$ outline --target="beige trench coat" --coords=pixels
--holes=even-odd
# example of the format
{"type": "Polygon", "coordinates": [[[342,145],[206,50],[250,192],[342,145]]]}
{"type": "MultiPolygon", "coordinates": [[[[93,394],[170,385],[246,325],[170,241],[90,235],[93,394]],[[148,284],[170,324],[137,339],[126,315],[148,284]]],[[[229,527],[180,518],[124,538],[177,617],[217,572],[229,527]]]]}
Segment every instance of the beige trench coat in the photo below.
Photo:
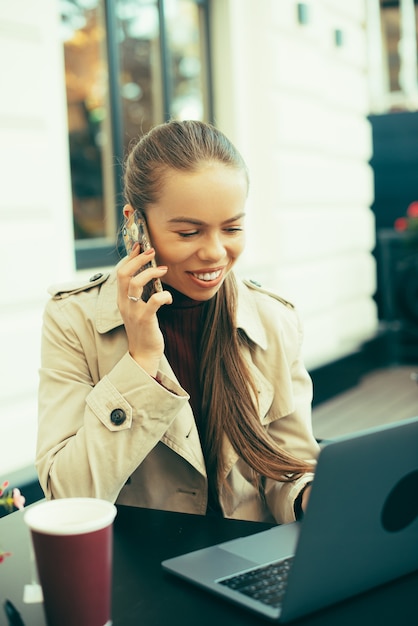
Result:
{"type": "MultiPolygon", "coordinates": [[[[53,296],[45,308],[43,330],[39,398],[39,424],[36,462],[41,484],[48,498],[86,496],[102,498],[130,505],[205,515],[208,495],[205,463],[188,395],[180,386],[166,358],[162,358],[159,372],[160,384],[147,374],[129,355],[126,335],[116,300],[116,270],[107,275],[97,274],[86,284],[63,286],[50,290],[53,296]]],[[[279,445],[291,453],[306,460],[314,460],[319,450],[311,429],[312,384],[300,355],[302,335],[299,319],[292,305],[250,283],[239,281],[237,321],[257,347],[253,352],[245,354],[259,391],[260,419],[279,445]]],[[[251,484],[249,468],[236,454],[229,441],[225,440],[226,479],[230,489],[221,490],[220,503],[224,516],[230,518],[286,523],[294,520],[293,502],[312,474],[307,474],[294,483],[282,483],[267,479],[264,499],[251,484]]]]}

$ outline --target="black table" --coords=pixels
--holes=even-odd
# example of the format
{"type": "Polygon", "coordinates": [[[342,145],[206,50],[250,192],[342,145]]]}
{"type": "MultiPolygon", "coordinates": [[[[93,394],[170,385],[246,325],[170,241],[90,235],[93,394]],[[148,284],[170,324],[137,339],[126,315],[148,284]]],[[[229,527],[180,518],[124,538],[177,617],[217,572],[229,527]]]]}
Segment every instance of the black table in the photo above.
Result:
{"type": "MultiPolygon", "coordinates": [[[[160,564],[162,560],[181,553],[266,529],[270,525],[119,506],[115,522],[114,535],[113,606],[113,626],[262,626],[269,622],[164,572],[160,564]]],[[[418,572],[292,623],[299,626],[418,626],[418,572]]],[[[0,626],[7,624],[3,609],[4,600],[8,598],[15,604],[27,626],[45,626],[42,605],[22,603],[23,586],[32,580],[29,553],[29,535],[20,511],[0,519],[0,545],[14,554],[0,563],[0,626]]]]}

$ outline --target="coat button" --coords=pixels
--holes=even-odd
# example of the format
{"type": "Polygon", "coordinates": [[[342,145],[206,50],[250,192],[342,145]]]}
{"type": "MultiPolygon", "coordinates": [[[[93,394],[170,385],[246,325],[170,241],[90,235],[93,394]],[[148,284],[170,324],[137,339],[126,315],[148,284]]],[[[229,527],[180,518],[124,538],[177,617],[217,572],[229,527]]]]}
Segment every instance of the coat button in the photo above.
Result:
{"type": "Polygon", "coordinates": [[[96,273],[96,274],[90,277],[89,282],[94,282],[102,277],[104,275],[101,273],[96,273]]]}
{"type": "Polygon", "coordinates": [[[126,419],[126,415],[125,411],[119,408],[112,410],[111,414],[110,415],[110,420],[114,425],[118,426],[122,424],[123,424],[126,419]]]}

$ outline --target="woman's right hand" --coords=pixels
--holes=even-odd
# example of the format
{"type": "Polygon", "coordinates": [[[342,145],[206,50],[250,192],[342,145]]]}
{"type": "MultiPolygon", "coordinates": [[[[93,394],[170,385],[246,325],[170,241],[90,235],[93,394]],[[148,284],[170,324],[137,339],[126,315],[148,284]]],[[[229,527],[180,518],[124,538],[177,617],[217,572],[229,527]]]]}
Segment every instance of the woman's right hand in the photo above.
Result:
{"type": "Polygon", "coordinates": [[[172,295],[167,291],[154,293],[146,303],[141,298],[144,286],[153,278],[162,278],[167,271],[167,266],[151,267],[139,272],[139,270],[155,256],[155,250],[151,249],[141,254],[137,242],[131,252],[120,265],[117,273],[118,291],[117,303],[124,323],[127,335],[129,352],[134,360],[154,378],[157,374],[159,363],[164,351],[164,340],[158,323],[157,312],[160,307],[172,302],[172,295]],[[131,300],[128,296],[140,299],[137,301],[131,300]]]}

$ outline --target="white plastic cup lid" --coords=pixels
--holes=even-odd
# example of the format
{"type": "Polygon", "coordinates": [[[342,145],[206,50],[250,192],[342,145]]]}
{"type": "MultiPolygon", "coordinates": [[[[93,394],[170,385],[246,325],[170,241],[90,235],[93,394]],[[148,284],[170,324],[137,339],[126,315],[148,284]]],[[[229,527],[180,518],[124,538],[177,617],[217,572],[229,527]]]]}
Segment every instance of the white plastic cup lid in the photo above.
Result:
{"type": "Polygon", "coordinates": [[[109,501],[93,498],[64,498],[55,500],[43,501],[28,508],[24,514],[24,521],[31,530],[45,534],[58,535],[72,535],[93,532],[104,528],[112,524],[117,512],[115,505],[109,501]]]}

